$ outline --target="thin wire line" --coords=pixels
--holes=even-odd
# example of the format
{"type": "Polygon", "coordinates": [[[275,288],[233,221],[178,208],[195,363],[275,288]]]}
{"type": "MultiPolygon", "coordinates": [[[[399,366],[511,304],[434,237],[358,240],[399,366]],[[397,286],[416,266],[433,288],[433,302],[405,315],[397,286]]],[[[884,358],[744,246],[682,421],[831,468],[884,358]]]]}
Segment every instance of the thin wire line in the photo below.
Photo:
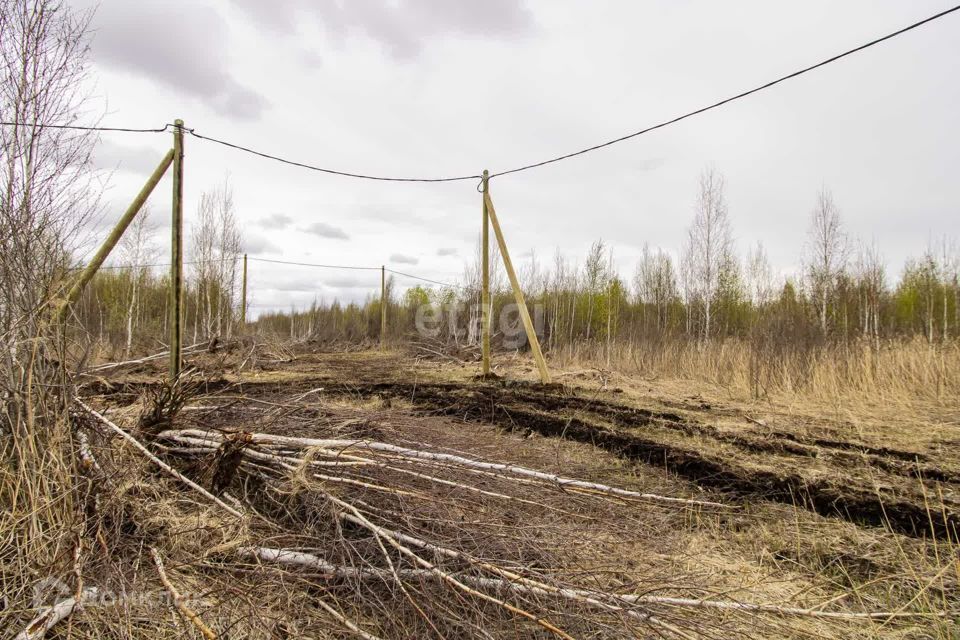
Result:
{"type": "MultiPolygon", "coordinates": [[[[298,262],[252,257],[248,257],[249,261],[277,264],[318,268],[356,270],[380,271],[382,267],[373,267],[349,265],[338,265],[298,262]]],[[[470,287],[430,279],[385,267],[387,272],[445,287],[467,289],[470,287]]],[[[120,264],[106,265],[101,266],[100,270],[116,269],[170,267],[172,263],[155,263],[153,264],[131,265],[120,264]]],[[[241,260],[242,256],[216,260],[184,261],[184,266],[191,265],[235,262],[241,260]]],[[[70,270],[80,270],[86,267],[86,264],[70,268],[70,270]]]]}
{"type": "Polygon", "coordinates": [[[489,178],[520,172],[558,162],[622,142],[670,125],[766,89],[785,81],[796,77],[888,40],[952,13],[960,10],[960,4],[905,27],[812,65],[776,79],[754,88],[644,129],[577,151],[542,161],[503,171],[490,174],[489,178]]]}
{"type": "Polygon", "coordinates": [[[282,158],[268,153],[257,151],[241,145],[199,134],[191,129],[184,129],[191,135],[199,139],[208,141],[275,161],[294,166],[333,175],[378,181],[434,183],[460,181],[478,179],[480,175],[472,175],[452,177],[428,178],[388,177],[354,173],[324,168],[282,158]]]}
{"type": "Polygon", "coordinates": [[[462,285],[443,282],[429,279],[411,274],[398,271],[388,268],[384,271],[398,275],[446,287],[454,288],[470,289],[462,285]]]}
{"type": "Polygon", "coordinates": [[[248,260],[260,262],[311,267],[337,269],[360,270],[375,270],[379,271],[380,267],[355,266],[323,264],[296,262],[262,258],[248,257],[248,260]]]}
{"type": "MultiPolygon", "coordinates": [[[[490,174],[490,178],[516,173],[555,163],[607,147],[668,126],[764,90],[864,50],[960,10],[959,4],[931,16],[822,61],[735,95],[635,132],[573,152],[545,160],[490,174]]],[[[233,143],[196,133],[193,129],[183,128],[191,136],[285,164],[333,175],[378,181],[434,183],[480,179],[480,175],[433,178],[384,177],[329,169],[290,160],[233,143]]],[[[161,129],[142,129],[119,127],[88,127],[76,125],[56,125],[32,123],[0,122],[3,126],[35,126],[41,128],[148,133],[160,133],[175,125],[167,124],[161,129]]]]}
{"type": "Polygon", "coordinates": [[[167,124],[160,128],[138,128],[116,127],[83,126],[77,125],[65,125],[47,124],[23,122],[14,122],[2,121],[0,126],[8,126],[31,127],[55,129],[108,132],[152,133],[164,133],[171,125],[167,124]]]}
{"type": "MultiPolygon", "coordinates": [[[[118,269],[148,268],[167,267],[172,266],[172,263],[154,263],[152,264],[117,264],[103,265],[97,270],[118,269]]],[[[240,260],[242,257],[216,259],[212,260],[207,260],[187,261],[183,262],[183,266],[204,264],[225,263],[240,260]]],[[[89,265],[79,265],[68,269],[70,271],[75,271],[84,269],[89,265]]]]}

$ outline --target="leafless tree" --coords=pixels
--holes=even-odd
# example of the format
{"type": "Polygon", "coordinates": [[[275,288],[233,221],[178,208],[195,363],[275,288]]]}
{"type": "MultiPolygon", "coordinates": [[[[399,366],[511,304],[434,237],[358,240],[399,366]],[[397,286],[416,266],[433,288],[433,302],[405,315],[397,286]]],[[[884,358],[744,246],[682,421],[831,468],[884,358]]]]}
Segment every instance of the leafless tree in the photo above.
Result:
{"type": "MultiPolygon", "coordinates": [[[[945,343],[949,338],[949,304],[950,290],[953,289],[954,295],[959,297],[955,303],[955,315],[959,310],[956,305],[960,303],[960,289],[958,289],[958,280],[960,280],[960,253],[958,253],[957,243],[946,236],[942,236],[937,252],[937,270],[942,292],[942,338],[945,343]]],[[[955,325],[954,331],[958,330],[955,325]]]]}
{"type": "Polygon", "coordinates": [[[123,265],[128,265],[130,278],[125,324],[126,328],[125,354],[128,359],[132,349],[133,337],[138,311],[140,291],[149,275],[149,264],[157,258],[159,251],[154,241],[155,228],[151,219],[149,205],[145,205],[121,238],[118,249],[119,258],[123,265]]]}
{"type": "Polygon", "coordinates": [[[656,328],[661,331],[665,328],[670,304],[677,298],[678,292],[676,275],[670,255],[661,249],[657,249],[654,254],[645,243],[634,278],[634,283],[639,301],[645,305],[652,305],[656,311],[656,328]]]}
{"type": "Polygon", "coordinates": [[[747,282],[747,292],[754,307],[762,307],[770,301],[774,294],[773,272],[766,252],[762,243],[758,242],[755,246],[747,252],[745,269],[747,282]]]}
{"type": "Polygon", "coordinates": [[[590,340],[594,314],[594,304],[595,298],[607,285],[609,278],[606,253],[607,249],[602,239],[592,244],[585,263],[584,274],[584,287],[588,295],[588,315],[586,327],[586,338],[590,340]]]}
{"type": "Polygon", "coordinates": [[[13,613],[31,608],[30,583],[35,582],[38,568],[51,566],[77,522],[76,481],[67,406],[72,393],[64,392],[63,346],[49,322],[51,303],[60,295],[79,236],[97,206],[97,190],[90,155],[96,136],[89,132],[53,128],[49,125],[97,124],[87,112],[88,38],[89,13],[78,13],[53,0],[0,0],[0,121],[14,124],[0,126],[0,463],[3,469],[3,508],[0,512],[0,557],[4,557],[4,607],[0,608],[0,627],[10,628],[13,613]]]}
{"type": "Polygon", "coordinates": [[[841,218],[830,191],[825,186],[818,194],[816,206],[812,212],[807,244],[805,269],[812,299],[816,301],[821,331],[827,332],[828,309],[840,277],[846,269],[848,253],[848,241],[842,226],[841,218]]]}
{"type": "Polygon", "coordinates": [[[76,123],[87,102],[86,87],[89,13],[77,14],[51,0],[0,0],[0,52],[3,67],[0,78],[0,119],[16,124],[0,127],[0,190],[0,323],[9,340],[16,321],[31,316],[50,291],[55,277],[61,272],[77,239],[77,230],[83,227],[97,206],[92,181],[91,150],[96,137],[91,133],[43,127],[42,124],[63,125],[76,123]]]}
{"type": "Polygon", "coordinates": [[[723,266],[732,253],[732,234],[724,192],[725,181],[722,175],[710,167],[701,173],[694,220],[688,232],[688,241],[686,257],[689,262],[691,291],[702,306],[704,315],[703,339],[709,339],[711,332],[711,311],[714,298],[718,289],[723,266]]]}
{"type": "Polygon", "coordinates": [[[41,335],[41,310],[57,293],[78,239],[78,229],[83,229],[97,206],[91,152],[95,137],[92,133],[41,126],[76,124],[86,109],[87,63],[89,13],[76,13],[52,0],[0,0],[0,120],[15,124],[0,126],[0,334],[3,338],[2,368],[8,393],[4,393],[7,416],[15,425],[30,407],[29,394],[8,392],[26,384],[33,372],[28,360],[33,361],[32,341],[41,335]]]}
{"type": "Polygon", "coordinates": [[[221,186],[201,195],[197,213],[197,220],[191,229],[191,243],[197,315],[194,331],[197,336],[231,335],[237,313],[238,259],[242,251],[242,237],[236,217],[232,188],[226,179],[221,186]]]}
{"type": "Polygon", "coordinates": [[[864,336],[869,336],[878,342],[880,333],[880,306],[885,290],[885,267],[883,258],[875,242],[869,245],[861,243],[858,248],[854,267],[860,300],[861,316],[861,331],[864,336]]]}

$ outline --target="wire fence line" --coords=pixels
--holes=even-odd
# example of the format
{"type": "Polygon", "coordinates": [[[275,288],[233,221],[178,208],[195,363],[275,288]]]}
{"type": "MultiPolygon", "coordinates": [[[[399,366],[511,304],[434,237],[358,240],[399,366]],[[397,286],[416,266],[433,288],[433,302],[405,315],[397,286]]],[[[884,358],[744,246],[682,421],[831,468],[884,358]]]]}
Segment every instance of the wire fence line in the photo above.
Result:
{"type": "MultiPolygon", "coordinates": [[[[942,11],[830,57],[736,94],[636,131],[574,151],[550,158],[491,173],[490,178],[518,173],[556,163],[608,147],[672,125],[765,90],[870,48],[945,17],[960,10],[960,5],[955,5],[942,11]]],[[[407,177],[385,176],[327,168],[315,164],[298,161],[254,149],[238,143],[198,133],[193,128],[179,127],[185,132],[195,138],[270,160],[313,171],[350,178],[379,181],[414,183],[439,183],[482,179],[480,174],[436,177],[407,177]]],[[[146,133],[162,133],[179,126],[168,123],[158,128],[106,127],[3,121],[0,125],[88,131],[146,133]]]]}
{"type": "MultiPolygon", "coordinates": [[[[428,278],[412,273],[399,271],[383,266],[364,266],[314,263],[253,257],[247,257],[247,261],[303,267],[336,270],[373,271],[379,271],[445,288],[469,291],[475,287],[428,278]]],[[[112,270],[158,268],[170,268],[172,263],[150,263],[148,264],[113,264],[100,266],[100,270],[112,270]]],[[[192,265],[213,264],[235,263],[243,260],[243,255],[207,260],[185,261],[184,266],[192,265]]],[[[88,265],[77,265],[68,270],[72,272],[84,269],[88,265]]]]}

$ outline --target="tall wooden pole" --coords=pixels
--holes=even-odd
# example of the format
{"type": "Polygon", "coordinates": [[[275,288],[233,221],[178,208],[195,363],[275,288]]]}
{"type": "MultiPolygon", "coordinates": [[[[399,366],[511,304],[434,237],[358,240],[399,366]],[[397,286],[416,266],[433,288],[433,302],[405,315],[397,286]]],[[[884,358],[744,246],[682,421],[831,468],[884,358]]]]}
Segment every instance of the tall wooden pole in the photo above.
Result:
{"type": "Polygon", "coordinates": [[[247,254],[245,253],[243,257],[242,289],[241,323],[242,328],[246,329],[247,295],[247,275],[248,271],[247,264],[247,254]]]}
{"type": "Polygon", "coordinates": [[[182,210],[183,184],[183,120],[177,119],[174,123],[174,147],[173,170],[171,261],[170,296],[170,361],[169,372],[171,383],[178,379],[181,370],[182,350],[183,316],[182,304],[183,300],[183,214],[182,210]]]}
{"type": "Polygon", "coordinates": [[[484,192],[484,199],[490,223],[493,228],[508,276],[511,283],[522,322],[537,366],[543,383],[550,383],[551,379],[540,346],[520,285],[510,258],[503,234],[499,224],[493,204],[488,192],[484,192]]]}
{"type": "Polygon", "coordinates": [[[485,169],[482,174],[482,191],[483,195],[482,216],[482,238],[481,313],[482,369],[482,375],[487,377],[490,373],[490,338],[491,316],[489,286],[489,217],[487,205],[489,186],[489,172],[485,169]]]}
{"type": "Polygon", "coordinates": [[[95,255],[90,261],[71,288],[62,302],[57,314],[58,320],[62,322],[66,318],[69,306],[80,294],[99,269],[137,214],[172,162],[174,155],[174,151],[170,150],[151,175],[146,183],[130,205],[95,255]]]}
{"type": "Polygon", "coordinates": [[[381,292],[380,303],[381,319],[380,342],[381,351],[385,349],[386,332],[387,324],[387,310],[386,291],[385,266],[381,265],[381,292]]]}

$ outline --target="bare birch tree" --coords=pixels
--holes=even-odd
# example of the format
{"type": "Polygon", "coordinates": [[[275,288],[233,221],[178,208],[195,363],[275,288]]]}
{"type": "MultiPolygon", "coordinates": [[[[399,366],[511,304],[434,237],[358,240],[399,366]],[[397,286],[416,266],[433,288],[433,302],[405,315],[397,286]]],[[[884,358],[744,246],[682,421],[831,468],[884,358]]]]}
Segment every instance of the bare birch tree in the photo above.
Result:
{"type": "MultiPolygon", "coordinates": [[[[937,253],[937,269],[942,291],[942,339],[945,343],[949,338],[949,307],[950,291],[952,287],[955,296],[959,294],[958,287],[958,275],[960,275],[960,258],[958,254],[956,242],[951,240],[946,236],[942,236],[937,253]]],[[[958,327],[954,327],[955,332],[958,327]]],[[[955,306],[955,314],[957,309],[955,306]]]]}
{"type": "Polygon", "coordinates": [[[725,183],[723,176],[710,167],[701,173],[694,220],[688,231],[688,242],[686,254],[690,270],[692,293],[702,306],[704,318],[702,337],[707,341],[711,334],[711,315],[713,302],[719,287],[722,268],[732,252],[732,234],[724,192],[725,183]]]}
{"type": "Polygon", "coordinates": [[[862,334],[878,341],[880,333],[880,323],[881,303],[886,287],[885,265],[878,247],[875,242],[869,245],[861,243],[857,251],[854,267],[861,309],[860,328],[862,334]]]}
{"type": "Polygon", "coordinates": [[[592,244],[585,263],[584,274],[584,286],[588,295],[586,335],[587,340],[591,339],[596,296],[605,288],[609,279],[606,256],[606,246],[601,239],[592,244]]]}
{"type": "Polygon", "coordinates": [[[238,260],[242,252],[242,236],[236,216],[232,188],[228,180],[219,187],[202,195],[198,206],[197,219],[191,230],[191,244],[193,255],[197,316],[194,330],[196,337],[230,336],[238,313],[238,260]]]}
{"type": "Polygon", "coordinates": [[[85,228],[98,203],[90,152],[97,137],[91,132],[53,128],[49,125],[97,124],[83,119],[87,110],[88,32],[90,13],[76,13],[62,3],[49,0],[0,0],[0,121],[13,124],[0,125],[0,463],[3,467],[0,554],[4,561],[2,626],[9,629],[12,613],[32,608],[30,583],[35,583],[38,569],[52,566],[75,532],[82,503],[76,496],[77,480],[67,407],[73,392],[64,389],[64,355],[48,321],[50,304],[62,293],[64,278],[79,240],[79,230],[85,228]]]}
{"type": "Polygon", "coordinates": [[[120,259],[124,265],[128,265],[130,280],[126,309],[125,328],[126,333],[125,344],[125,357],[130,358],[140,302],[140,293],[149,275],[149,264],[156,259],[159,252],[153,241],[155,228],[151,219],[149,205],[145,205],[121,238],[118,246],[120,259]]]}
{"type": "Polygon", "coordinates": [[[634,278],[634,283],[639,302],[644,305],[653,305],[656,315],[656,327],[658,331],[664,330],[666,326],[670,304],[677,298],[678,292],[676,275],[670,255],[661,249],[657,249],[655,253],[649,250],[649,246],[645,244],[634,278]]]}
{"type": "Polygon", "coordinates": [[[751,304],[756,308],[762,307],[771,301],[774,295],[773,272],[766,252],[762,243],[758,242],[754,247],[748,250],[746,258],[746,269],[747,291],[751,304]]]}
{"type": "Polygon", "coordinates": [[[848,244],[839,213],[830,190],[824,186],[818,194],[816,206],[812,212],[808,238],[805,270],[811,297],[816,303],[821,331],[827,331],[829,305],[835,292],[839,279],[846,267],[848,252],[848,244]]]}
{"type": "Polygon", "coordinates": [[[2,360],[3,386],[11,391],[2,395],[6,417],[18,429],[25,424],[29,429],[35,421],[29,383],[39,376],[33,369],[36,352],[30,348],[43,331],[42,312],[62,287],[65,270],[78,243],[78,230],[85,227],[96,208],[91,152],[95,137],[92,133],[41,126],[75,124],[87,101],[86,87],[89,13],[75,13],[59,3],[46,0],[0,0],[0,120],[14,124],[0,126],[0,334],[3,340],[2,360]]]}

